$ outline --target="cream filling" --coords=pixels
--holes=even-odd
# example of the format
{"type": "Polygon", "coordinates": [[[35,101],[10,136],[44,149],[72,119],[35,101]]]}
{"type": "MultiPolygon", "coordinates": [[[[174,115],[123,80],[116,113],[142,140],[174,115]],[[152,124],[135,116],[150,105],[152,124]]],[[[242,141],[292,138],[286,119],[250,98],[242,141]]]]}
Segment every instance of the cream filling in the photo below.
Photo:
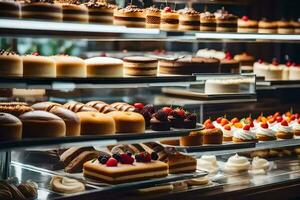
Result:
{"type": "Polygon", "coordinates": [[[54,190],[58,192],[69,193],[73,193],[80,192],[85,190],[85,188],[84,184],[74,179],[67,178],[65,177],[60,177],[57,176],[53,177],[50,183],[53,189],[54,190]]]}
{"type": "Polygon", "coordinates": [[[269,162],[265,159],[257,157],[254,157],[252,163],[252,168],[250,169],[255,170],[260,170],[258,169],[268,170],[270,166],[269,162]]]}
{"type": "Polygon", "coordinates": [[[213,156],[206,155],[202,156],[198,161],[197,159],[197,163],[198,169],[206,171],[210,173],[216,172],[218,169],[219,168],[217,163],[216,156],[213,156]]]}
{"type": "Polygon", "coordinates": [[[223,137],[232,137],[233,135],[233,134],[232,130],[227,130],[222,127],[223,137]]]}
{"type": "Polygon", "coordinates": [[[213,121],[213,125],[217,128],[221,128],[220,129],[222,128],[221,123],[220,125],[217,121],[213,121]]]}
{"type": "Polygon", "coordinates": [[[283,126],[280,124],[278,124],[278,125],[274,127],[274,131],[281,132],[286,132],[287,133],[292,132],[292,128],[289,126],[283,126]]]}

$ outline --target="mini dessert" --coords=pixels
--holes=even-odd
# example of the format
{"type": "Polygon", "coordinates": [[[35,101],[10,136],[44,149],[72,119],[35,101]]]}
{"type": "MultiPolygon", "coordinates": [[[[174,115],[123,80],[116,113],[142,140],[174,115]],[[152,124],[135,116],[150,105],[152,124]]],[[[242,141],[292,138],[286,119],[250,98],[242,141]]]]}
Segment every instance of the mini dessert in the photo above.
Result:
{"type": "Polygon", "coordinates": [[[118,110],[119,111],[133,112],[135,111],[135,107],[131,105],[127,104],[129,103],[121,102],[114,102],[116,103],[112,103],[110,106],[118,110]]]}
{"type": "Polygon", "coordinates": [[[272,130],[267,123],[261,123],[259,128],[256,129],[256,136],[259,141],[265,141],[276,140],[275,131],[272,130]]]}
{"type": "Polygon", "coordinates": [[[169,168],[169,173],[171,174],[188,173],[195,172],[196,170],[197,163],[196,159],[190,156],[178,153],[177,151],[176,153],[174,153],[168,154],[167,159],[165,162],[168,164],[169,168]]]}
{"type": "Polygon", "coordinates": [[[56,77],[56,66],[54,60],[53,60],[50,58],[42,56],[39,56],[38,54],[34,54],[32,55],[28,55],[22,56],[23,60],[23,76],[26,77],[56,77]]]}
{"type": "Polygon", "coordinates": [[[203,31],[216,31],[216,20],[215,15],[209,12],[204,12],[200,14],[200,30],[203,31]]]}
{"type": "Polygon", "coordinates": [[[193,179],[191,179],[184,182],[186,182],[188,186],[200,186],[209,185],[211,183],[209,178],[207,177],[209,176],[204,176],[204,177],[193,179]]]}
{"type": "Polygon", "coordinates": [[[159,110],[157,113],[153,114],[151,119],[150,122],[150,129],[156,131],[166,131],[170,130],[170,124],[168,120],[168,113],[164,112],[163,110],[159,110]]]}
{"type": "Polygon", "coordinates": [[[79,116],[81,124],[81,135],[101,135],[114,134],[116,131],[116,124],[114,119],[110,116],[109,115],[96,112],[78,112],[77,115],[79,116]]]}
{"type": "Polygon", "coordinates": [[[264,60],[259,59],[258,61],[254,63],[253,68],[254,72],[257,76],[264,77],[268,76],[269,72],[269,63],[262,61],[264,60]]]}
{"type": "Polygon", "coordinates": [[[271,65],[269,65],[269,69],[268,72],[265,77],[265,80],[282,80],[283,76],[283,70],[281,66],[280,68],[280,65],[277,59],[274,58],[271,65]]]}
{"type": "Polygon", "coordinates": [[[237,143],[244,142],[257,142],[257,139],[255,134],[251,129],[250,131],[251,127],[250,125],[246,125],[241,129],[236,129],[238,130],[234,131],[233,136],[233,142],[237,143]]]}
{"type": "Polygon", "coordinates": [[[250,163],[246,157],[240,156],[238,154],[234,154],[236,155],[230,157],[225,164],[224,168],[224,172],[229,173],[243,173],[247,172],[250,168],[251,164],[250,163]]]}
{"type": "Polygon", "coordinates": [[[260,20],[258,24],[259,30],[258,28],[258,33],[265,33],[269,34],[268,33],[272,34],[277,33],[277,23],[266,19],[267,18],[263,18],[261,21],[260,20]]]}
{"type": "Polygon", "coordinates": [[[204,130],[200,131],[201,134],[203,134],[203,144],[222,144],[223,138],[223,134],[221,129],[217,128],[212,124],[206,124],[204,130]]]}
{"type": "MultiPolygon", "coordinates": [[[[22,58],[20,56],[13,52],[2,50],[0,52],[0,72],[1,76],[22,76],[23,74],[22,58]]],[[[1,1],[0,4],[1,6],[1,1]]]]}
{"type": "Polygon", "coordinates": [[[237,23],[238,19],[237,16],[230,14],[223,8],[220,10],[219,10],[215,13],[216,23],[216,31],[219,32],[237,32],[237,23]]]}
{"type": "Polygon", "coordinates": [[[210,173],[214,173],[218,171],[219,167],[217,161],[216,156],[212,155],[204,155],[199,159],[197,161],[197,169],[209,172],[210,173]]]}
{"type": "Polygon", "coordinates": [[[148,7],[150,8],[146,8],[146,28],[160,28],[160,20],[161,12],[158,8],[152,7],[148,7]]]}
{"type": "Polygon", "coordinates": [[[179,10],[178,9],[179,17],[179,30],[195,30],[199,31],[200,29],[200,13],[196,11],[192,8],[187,8],[179,10]]]}
{"type": "Polygon", "coordinates": [[[183,128],[184,124],[184,119],[186,118],[186,114],[184,110],[179,108],[174,109],[173,111],[169,112],[168,117],[169,123],[170,121],[170,126],[174,128],[183,128]]]}
{"type": "Polygon", "coordinates": [[[145,131],[145,122],[144,118],[141,114],[133,112],[128,112],[114,111],[107,114],[105,114],[113,118],[115,122],[116,133],[144,133],[145,131]]]}
{"type": "Polygon", "coordinates": [[[160,60],[158,64],[159,66],[159,72],[160,74],[164,74],[187,75],[191,75],[194,73],[218,73],[219,71],[219,65],[220,61],[216,59],[212,58],[195,57],[187,56],[186,57],[175,60],[169,61],[171,60],[160,60]]]}
{"type": "Polygon", "coordinates": [[[193,132],[195,131],[191,132],[190,133],[188,136],[181,137],[179,141],[181,147],[182,146],[201,146],[203,143],[203,135],[201,133],[197,132],[193,132]]]}
{"type": "Polygon", "coordinates": [[[296,64],[292,65],[289,69],[290,71],[289,76],[289,80],[300,80],[300,66],[299,64],[297,65],[296,64]]]}
{"type": "Polygon", "coordinates": [[[72,111],[76,113],[79,112],[97,112],[97,110],[96,109],[79,102],[72,101],[70,102],[69,102],[63,105],[63,107],[72,111]]]}
{"type": "Polygon", "coordinates": [[[233,133],[231,126],[228,124],[222,127],[223,137],[223,141],[226,142],[230,142],[232,141],[233,133]]]}
{"type": "Polygon", "coordinates": [[[144,105],[141,103],[135,103],[134,106],[135,110],[132,111],[137,112],[144,116],[146,127],[150,127],[150,121],[152,117],[152,116],[155,112],[155,109],[153,105],[152,104],[144,105]]]}
{"type": "Polygon", "coordinates": [[[43,111],[30,111],[19,116],[19,119],[22,121],[23,125],[23,129],[22,134],[23,138],[41,138],[62,137],[66,135],[66,126],[64,121],[59,117],[51,113],[43,111]]]}
{"type": "Polygon", "coordinates": [[[53,176],[50,182],[50,186],[52,190],[59,193],[72,194],[85,191],[85,185],[75,179],[73,179],[65,177],[57,176],[53,176]]]}
{"type": "Polygon", "coordinates": [[[300,136],[300,118],[296,121],[298,122],[293,123],[292,126],[293,131],[295,138],[299,138],[300,136]]]}
{"type": "Polygon", "coordinates": [[[21,4],[23,6],[21,7],[22,13],[22,18],[31,19],[45,20],[52,21],[62,21],[63,18],[62,9],[61,5],[57,4],[54,4],[54,0],[26,0],[25,3],[21,4]]]}
{"type": "Polygon", "coordinates": [[[252,161],[252,165],[250,171],[249,169],[249,173],[256,175],[260,175],[267,174],[265,173],[269,170],[270,166],[270,163],[265,159],[257,157],[254,157],[252,161]]]}
{"type": "Polygon", "coordinates": [[[97,110],[98,112],[106,114],[107,113],[114,111],[116,111],[116,109],[112,107],[112,106],[101,101],[92,101],[87,103],[84,105],[89,106],[97,110]]]}
{"type": "Polygon", "coordinates": [[[148,153],[144,152],[136,155],[134,159],[130,153],[122,154],[115,154],[111,157],[98,157],[100,158],[85,163],[83,173],[85,177],[102,181],[106,183],[113,184],[124,183],[142,180],[146,180],[151,178],[164,177],[168,175],[168,165],[160,161],[155,160],[156,156],[152,156],[148,153]]]}
{"type": "Polygon", "coordinates": [[[241,80],[235,79],[219,79],[213,80],[215,79],[210,79],[205,81],[205,85],[204,90],[205,94],[230,94],[239,93],[240,91],[241,80]]]}
{"type": "Polygon", "coordinates": [[[66,1],[62,0],[58,0],[59,3],[61,3],[63,16],[63,21],[69,21],[76,22],[87,23],[89,20],[89,16],[87,7],[81,4],[80,0],[70,0],[66,1]]]}
{"type": "Polygon", "coordinates": [[[196,128],[197,124],[197,118],[196,114],[187,112],[185,112],[186,118],[184,119],[183,128],[187,129],[191,129],[196,128]]]}
{"type": "Polygon", "coordinates": [[[119,59],[107,57],[93,57],[95,58],[90,58],[85,60],[86,65],[87,69],[87,77],[123,77],[123,61],[119,59]]]}
{"type": "Polygon", "coordinates": [[[179,15],[176,11],[169,7],[165,7],[161,13],[161,16],[160,29],[168,31],[169,30],[178,30],[179,24],[179,15]]]}
{"type": "Polygon", "coordinates": [[[55,56],[51,56],[50,58],[54,60],[56,65],[56,76],[59,77],[86,77],[86,65],[83,59],[82,59],[78,57],[68,56],[62,55],[59,55],[55,56]]]}
{"type": "Polygon", "coordinates": [[[112,24],[113,24],[113,20],[114,18],[113,16],[114,10],[116,7],[116,5],[110,4],[105,1],[103,1],[91,0],[86,3],[85,4],[88,9],[89,18],[89,22],[92,23],[112,24]]]}
{"type": "Polygon", "coordinates": [[[20,18],[21,13],[20,10],[20,6],[19,2],[3,0],[1,0],[0,3],[0,17],[3,18],[20,18]]]}
{"type": "Polygon", "coordinates": [[[240,64],[237,60],[233,59],[231,54],[228,52],[226,52],[225,56],[222,60],[221,58],[220,65],[220,72],[223,73],[233,73],[237,74],[240,73],[240,64]]]}
{"type": "Polygon", "coordinates": [[[248,16],[244,16],[240,19],[238,19],[238,32],[243,33],[257,33],[258,29],[258,22],[255,20],[250,20],[248,16]]]}
{"type": "Polygon", "coordinates": [[[255,60],[255,58],[251,55],[247,53],[241,53],[243,54],[239,54],[234,56],[234,60],[238,61],[240,64],[240,71],[243,73],[252,73],[253,71],[253,67],[255,60]]]}
{"type": "Polygon", "coordinates": [[[146,23],[146,15],[145,10],[137,7],[138,6],[132,5],[128,5],[127,7],[123,8],[118,8],[114,10],[114,25],[117,25],[131,27],[141,27],[141,28],[145,27],[146,23]]]}
{"type": "Polygon", "coordinates": [[[20,140],[22,137],[22,122],[16,117],[10,114],[0,112],[0,141],[16,140],[20,140]]]}
{"type": "Polygon", "coordinates": [[[274,127],[274,131],[275,129],[277,139],[291,139],[295,136],[294,135],[292,128],[291,128],[286,120],[283,120],[281,123],[274,127]]]}
{"type": "Polygon", "coordinates": [[[280,34],[294,34],[294,27],[291,21],[290,21],[283,19],[279,21],[277,21],[277,32],[280,34]]]}
{"type": "Polygon", "coordinates": [[[17,117],[20,115],[33,110],[31,107],[29,107],[27,103],[17,102],[8,102],[10,103],[1,102],[0,105],[0,112],[7,113],[11,114],[17,117]]]}
{"type": "Polygon", "coordinates": [[[134,56],[130,57],[126,57],[123,59],[124,63],[124,75],[129,76],[156,76],[157,74],[158,63],[157,59],[148,57],[138,56],[134,56]]]}

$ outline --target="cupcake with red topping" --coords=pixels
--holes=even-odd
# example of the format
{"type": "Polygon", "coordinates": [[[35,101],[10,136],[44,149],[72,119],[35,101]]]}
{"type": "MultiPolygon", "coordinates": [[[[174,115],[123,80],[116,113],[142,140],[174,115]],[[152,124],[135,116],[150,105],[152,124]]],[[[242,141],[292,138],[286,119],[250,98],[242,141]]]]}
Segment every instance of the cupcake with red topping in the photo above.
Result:
{"type": "Polygon", "coordinates": [[[245,33],[256,33],[258,30],[258,22],[256,20],[252,20],[247,16],[243,16],[242,18],[238,19],[238,32],[245,33]]]}
{"type": "Polygon", "coordinates": [[[203,136],[203,144],[222,144],[223,138],[223,133],[221,129],[217,128],[211,123],[207,122],[206,124],[205,122],[205,129],[200,131],[200,132],[203,136]]]}
{"type": "Polygon", "coordinates": [[[257,142],[256,134],[251,130],[251,126],[249,125],[245,125],[242,129],[238,129],[234,131],[233,136],[233,142],[237,143],[250,142],[257,142]]]}
{"type": "Polygon", "coordinates": [[[261,123],[259,127],[256,130],[256,135],[259,141],[267,141],[276,140],[276,138],[275,131],[270,128],[268,124],[269,123],[261,123]]]}
{"type": "Polygon", "coordinates": [[[292,128],[286,120],[283,120],[282,122],[278,124],[274,127],[274,132],[275,130],[277,139],[281,139],[279,140],[286,139],[291,139],[295,136],[294,135],[292,128]]]}
{"type": "Polygon", "coordinates": [[[226,124],[226,125],[222,127],[223,137],[223,141],[226,142],[231,142],[232,140],[233,135],[233,131],[231,126],[230,124],[226,124]]]}

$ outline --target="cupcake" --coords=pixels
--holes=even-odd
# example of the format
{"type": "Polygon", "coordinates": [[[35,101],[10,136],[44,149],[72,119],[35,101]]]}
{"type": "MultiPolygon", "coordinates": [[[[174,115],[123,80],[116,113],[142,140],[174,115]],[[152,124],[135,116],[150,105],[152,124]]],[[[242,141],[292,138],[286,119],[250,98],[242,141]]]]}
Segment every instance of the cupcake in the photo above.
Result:
{"type": "Polygon", "coordinates": [[[227,173],[243,173],[247,172],[250,168],[251,164],[250,163],[246,157],[240,156],[238,154],[234,154],[236,155],[230,157],[227,161],[224,166],[223,171],[227,173]]]}
{"type": "Polygon", "coordinates": [[[255,20],[250,20],[248,16],[244,16],[240,19],[238,19],[238,32],[243,33],[256,33],[258,30],[258,22],[255,20]]]}
{"type": "Polygon", "coordinates": [[[255,133],[251,130],[251,126],[249,125],[245,125],[242,129],[238,129],[234,131],[233,136],[233,142],[237,143],[248,142],[257,142],[257,139],[255,133]]]}
{"type": "Polygon", "coordinates": [[[276,138],[275,131],[270,128],[269,127],[267,123],[262,123],[256,130],[256,137],[257,137],[259,141],[265,141],[276,140],[276,138]]]}
{"type": "Polygon", "coordinates": [[[146,23],[146,15],[145,10],[137,7],[138,6],[132,5],[128,5],[127,7],[123,8],[119,8],[114,10],[114,25],[124,26],[131,27],[141,27],[141,28],[145,27],[146,23]]]}
{"type": "Polygon", "coordinates": [[[174,10],[173,10],[169,7],[165,7],[161,13],[161,18],[160,29],[165,30],[178,30],[179,24],[179,14],[174,10]]]}
{"type": "Polygon", "coordinates": [[[160,28],[160,20],[161,12],[158,8],[152,7],[148,7],[150,8],[146,8],[146,28],[160,28]]]}
{"type": "Polygon", "coordinates": [[[170,125],[168,119],[168,114],[162,110],[159,110],[157,113],[153,114],[153,116],[150,121],[150,126],[151,130],[158,131],[165,131],[170,130],[170,125]]]}
{"type": "Polygon", "coordinates": [[[205,12],[200,14],[200,31],[216,31],[216,20],[215,15],[209,12],[205,12]]]}
{"type": "Polygon", "coordinates": [[[175,109],[169,113],[168,119],[170,123],[170,126],[174,128],[183,128],[184,124],[184,120],[186,117],[185,111],[182,109],[178,108],[176,109],[175,109]]]}
{"type": "Polygon", "coordinates": [[[223,134],[221,129],[217,128],[212,124],[206,124],[205,129],[200,131],[203,136],[203,144],[222,144],[223,138],[223,134]]]}
{"type": "Polygon", "coordinates": [[[277,23],[266,19],[267,18],[263,18],[261,21],[260,20],[258,24],[259,30],[258,28],[258,33],[277,33],[277,23]]]}
{"type": "Polygon", "coordinates": [[[292,130],[295,136],[295,138],[299,138],[300,136],[300,118],[299,118],[296,123],[293,123],[292,128],[292,130]]]}
{"type": "Polygon", "coordinates": [[[215,12],[216,24],[216,31],[219,32],[237,32],[237,20],[238,20],[237,16],[230,14],[223,8],[215,12]]]}
{"type": "Polygon", "coordinates": [[[195,30],[199,31],[200,29],[200,13],[191,8],[186,8],[184,9],[178,10],[179,16],[179,30],[195,30]]]}
{"type": "Polygon", "coordinates": [[[219,168],[216,157],[215,155],[204,155],[199,159],[197,161],[197,169],[209,172],[209,173],[213,173],[217,172],[219,168]]]}
{"type": "Polygon", "coordinates": [[[283,19],[279,21],[277,21],[277,32],[280,34],[294,34],[294,27],[291,21],[290,21],[283,19]]]}
{"type": "Polygon", "coordinates": [[[267,119],[268,126],[272,129],[274,128],[277,123],[276,118],[277,117],[272,116],[271,118],[267,119]]]}
{"type": "Polygon", "coordinates": [[[233,133],[231,126],[228,124],[222,127],[223,137],[223,141],[226,142],[230,142],[232,141],[233,133]]]}
{"type": "Polygon", "coordinates": [[[294,136],[294,132],[293,134],[292,126],[291,128],[286,120],[283,120],[281,123],[276,125],[276,127],[274,127],[274,132],[275,130],[277,139],[292,139],[294,136]]]}

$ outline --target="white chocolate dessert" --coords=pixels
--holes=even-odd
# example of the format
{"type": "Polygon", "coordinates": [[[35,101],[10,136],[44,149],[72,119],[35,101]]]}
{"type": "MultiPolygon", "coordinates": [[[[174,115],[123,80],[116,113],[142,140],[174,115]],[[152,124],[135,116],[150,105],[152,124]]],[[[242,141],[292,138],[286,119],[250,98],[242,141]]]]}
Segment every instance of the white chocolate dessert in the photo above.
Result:
{"type": "Polygon", "coordinates": [[[18,55],[13,52],[5,51],[6,50],[1,50],[0,53],[0,72],[1,76],[22,76],[23,74],[23,70],[22,57],[18,55]]]}
{"type": "Polygon", "coordinates": [[[217,161],[216,156],[212,155],[204,155],[199,159],[197,161],[197,169],[203,170],[208,172],[210,173],[214,173],[218,171],[219,167],[217,161]]]}
{"type": "Polygon", "coordinates": [[[23,60],[23,76],[26,77],[56,77],[56,66],[54,60],[53,60],[50,58],[44,56],[30,55],[24,55],[26,56],[22,56],[23,60]]]}
{"type": "Polygon", "coordinates": [[[87,77],[123,77],[123,61],[119,59],[108,57],[93,57],[95,58],[90,58],[85,60],[86,65],[87,69],[87,77]]]}
{"type": "Polygon", "coordinates": [[[56,76],[59,77],[86,77],[86,65],[83,59],[82,59],[78,57],[61,55],[56,55],[58,56],[51,56],[50,58],[54,60],[56,64],[56,76]]]}
{"type": "Polygon", "coordinates": [[[207,80],[205,83],[205,88],[204,90],[205,94],[226,94],[239,93],[240,89],[241,81],[240,79],[225,79],[223,80],[207,80]]]}
{"type": "Polygon", "coordinates": [[[236,155],[230,157],[226,163],[225,163],[223,171],[227,173],[242,173],[247,172],[250,168],[251,164],[250,163],[246,157],[240,156],[238,154],[234,154],[236,155]]]}

